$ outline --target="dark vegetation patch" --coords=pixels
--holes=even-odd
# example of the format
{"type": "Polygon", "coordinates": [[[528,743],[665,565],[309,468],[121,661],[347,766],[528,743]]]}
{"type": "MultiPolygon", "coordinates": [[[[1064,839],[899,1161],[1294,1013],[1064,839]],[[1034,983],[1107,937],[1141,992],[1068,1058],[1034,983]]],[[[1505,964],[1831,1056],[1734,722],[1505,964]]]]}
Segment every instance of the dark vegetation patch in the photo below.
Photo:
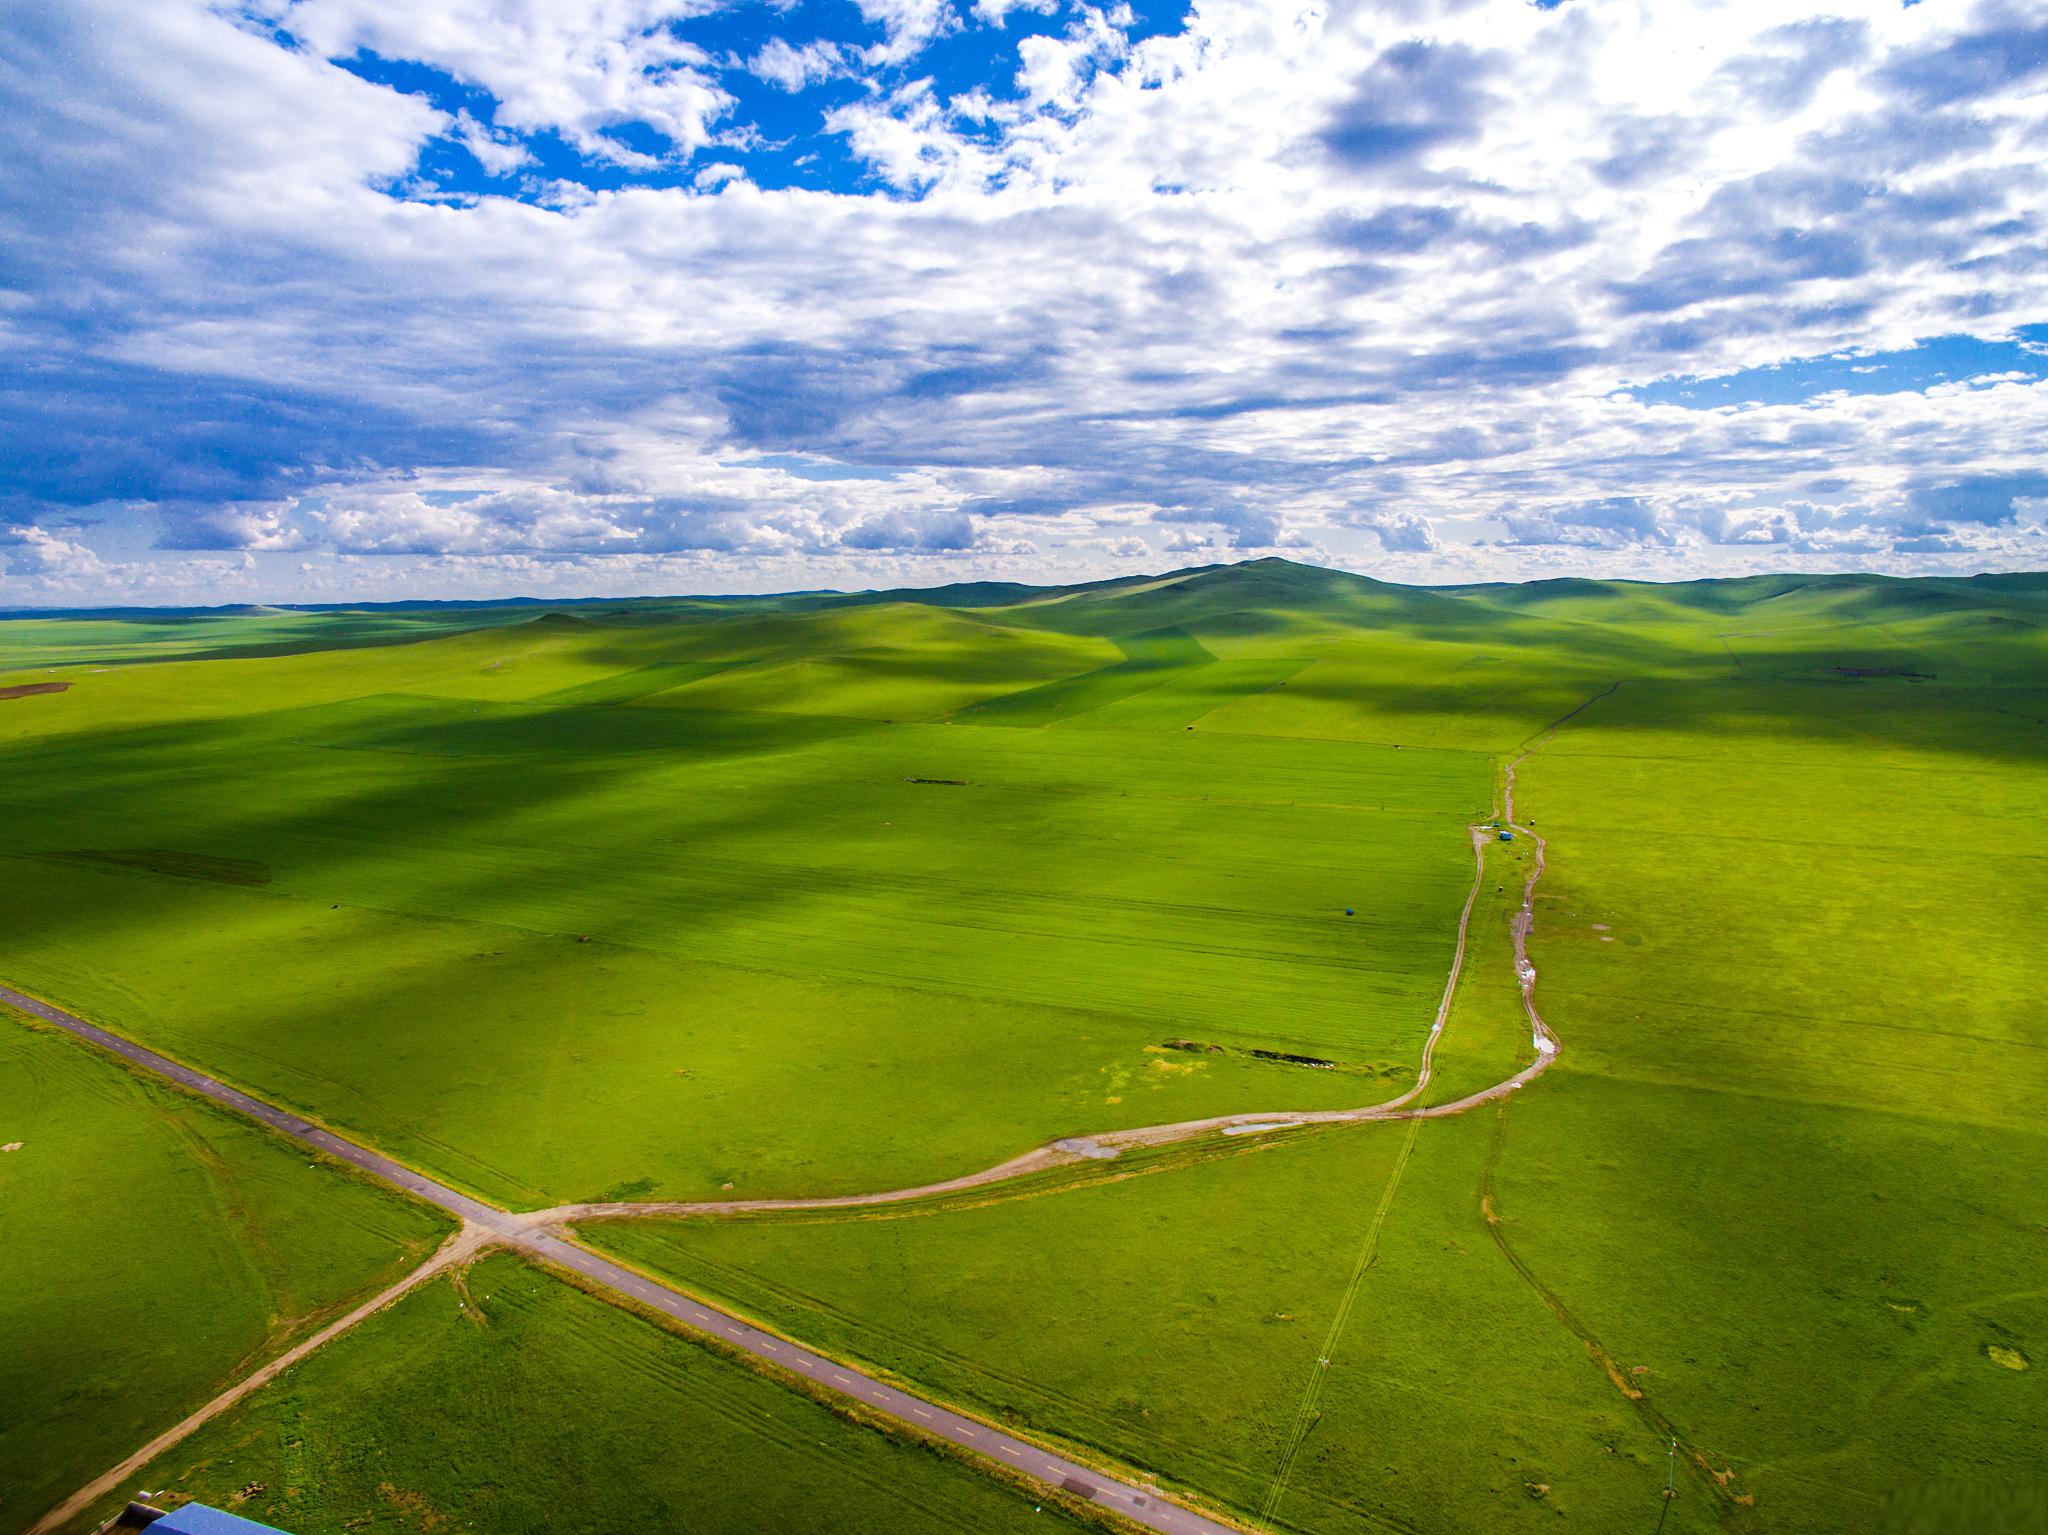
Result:
{"type": "Polygon", "coordinates": [[[39,695],[61,693],[68,690],[71,684],[67,682],[43,682],[0,687],[0,701],[39,695]]]}
{"type": "Polygon", "coordinates": [[[1934,674],[1898,667],[1860,667],[1836,666],[1828,669],[1832,674],[1846,678],[1865,679],[1895,679],[1936,680],[1934,674]]]}
{"type": "MultiPolygon", "coordinates": [[[[1340,1069],[1340,1063],[1333,1060],[1301,1054],[1258,1048],[1240,1048],[1184,1039],[1176,1039],[1164,1043],[1157,1048],[1191,1054],[1218,1054],[1235,1053],[1278,1064],[1325,1070],[1340,1069]]],[[[1344,1068],[1371,1072],[1374,1068],[1365,1066],[1344,1068]]]]}
{"type": "Polygon", "coordinates": [[[906,782],[919,785],[967,786],[969,781],[965,779],[951,778],[912,777],[907,777],[906,782]]]}
{"type": "Polygon", "coordinates": [[[116,849],[112,850],[67,850],[48,852],[38,856],[67,862],[104,865],[138,869],[154,873],[242,886],[266,886],[272,878],[269,866],[256,860],[235,859],[161,849],[116,849]]]}
{"type": "Polygon", "coordinates": [[[1330,1060],[1306,1055],[1260,1049],[1253,1049],[1248,1053],[1257,1058],[1292,1065],[1321,1069],[1334,1069],[1338,1063],[1330,1060]]]}

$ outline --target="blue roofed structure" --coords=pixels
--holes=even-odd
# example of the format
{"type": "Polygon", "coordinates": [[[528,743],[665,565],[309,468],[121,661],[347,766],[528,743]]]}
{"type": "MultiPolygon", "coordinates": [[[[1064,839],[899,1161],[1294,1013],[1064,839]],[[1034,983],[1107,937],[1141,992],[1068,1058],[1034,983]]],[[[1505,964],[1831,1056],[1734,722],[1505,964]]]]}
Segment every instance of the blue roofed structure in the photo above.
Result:
{"type": "Polygon", "coordinates": [[[203,1504],[193,1503],[180,1507],[149,1523],[147,1527],[152,1535],[285,1535],[274,1527],[256,1522],[203,1504]]]}

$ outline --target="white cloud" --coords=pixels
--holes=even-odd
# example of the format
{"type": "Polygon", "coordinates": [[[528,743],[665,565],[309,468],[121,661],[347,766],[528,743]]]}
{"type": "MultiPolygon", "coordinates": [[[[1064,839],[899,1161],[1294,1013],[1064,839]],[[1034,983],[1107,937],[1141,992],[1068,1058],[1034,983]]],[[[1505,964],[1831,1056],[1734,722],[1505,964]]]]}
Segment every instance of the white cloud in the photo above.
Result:
{"type": "Polygon", "coordinates": [[[974,0],[973,11],[978,19],[993,26],[1002,27],[1007,17],[1015,11],[1044,15],[1055,14],[1059,7],[1060,0],[974,0]]]}
{"type": "Polygon", "coordinates": [[[887,40],[869,60],[795,37],[763,47],[745,67],[791,90],[858,64],[872,88],[833,111],[828,129],[894,193],[776,191],[711,158],[683,186],[557,187],[541,206],[494,197],[455,207],[404,194],[422,146],[452,136],[500,176],[531,169],[517,134],[550,127],[596,155],[635,160],[615,129],[642,124],[686,152],[743,130],[710,62],[670,26],[688,7],[645,0],[306,1],[274,14],[306,47],[289,49],[193,0],[137,8],[78,0],[0,20],[19,100],[0,110],[0,219],[16,256],[3,308],[9,353],[42,371],[3,396],[14,439],[35,444],[4,517],[96,559],[109,592],[142,580],[97,529],[68,533],[45,511],[120,499],[155,503],[168,567],[215,548],[424,579],[749,582],[770,572],[828,582],[933,560],[1037,575],[1198,551],[1322,548],[1416,577],[1582,568],[1667,573],[1806,559],[1958,567],[2040,558],[2024,477],[2048,469],[2048,384],[2004,368],[1941,387],[1704,411],[1639,401],[1624,386],[2047,321],[2048,73],[1983,39],[2038,24],[2013,11],[1855,1],[1539,9],[1511,0],[1319,8],[1204,0],[1183,31],[1127,43],[1128,17],[1085,8],[1061,37],[1008,37],[1005,67],[958,95],[900,66],[962,19],[945,3],[869,6],[887,40]],[[368,84],[324,61],[360,47],[446,69],[497,97],[492,125],[368,84]]]}
{"type": "Polygon", "coordinates": [[[466,112],[458,114],[454,131],[455,136],[486,172],[494,176],[506,176],[534,160],[531,151],[514,137],[495,131],[466,112]]]}
{"type": "Polygon", "coordinates": [[[798,47],[779,37],[765,44],[749,61],[747,66],[751,72],[789,92],[794,92],[846,72],[849,68],[842,49],[838,44],[820,40],[798,47]]]}
{"type": "Polygon", "coordinates": [[[884,30],[886,40],[866,50],[867,61],[874,66],[903,64],[914,58],[936,39],[958,29],[962,22],[950,0],[855,0],[863,17],[884,30]]]}
{"type": "Polygon", "coordinates": [[[1072,110],[1096,70],[1128,55],[1130,46],[1124,31],[1097,7],[1082,5],[1077,19],[1062,38],[1035,35],[1022,38],[1017,45],[1020,62],[1015,81],[1030,103],[1072,110]]]}
{"type": "Polygon", "coordinates": [[[60,537],[39,526],[0,524],[0,566],[9,575],[39,584],[65,584],[101,575],[104,567],[96,554],[82,543],[60,537]]]}
{"type": "Polygon", "coordinates": [[[712,77],[704,51],[678,37],[672,25],[703,8],[691,0],[438,0],[427,6],[412,0],[253,0],[249,14],[284,29],[324,58],[348,58],[360,50],[430,65],[491,93],[499,103],[495,121],[501,129],[559,131],[587,155],[624,164],[644,164],[649,157],[609,136],[606,130],[641,123],[667,137],[684,156],[707,143],[731,99],[712,77]]]}
{"type": "Polygon", "coordinates": [[[745,181],[745,170],[737,165],[724,162],[714,162],[700,168],[692,178],[692,186],[701,191],[710,191],[736,181],[745,181]]]}

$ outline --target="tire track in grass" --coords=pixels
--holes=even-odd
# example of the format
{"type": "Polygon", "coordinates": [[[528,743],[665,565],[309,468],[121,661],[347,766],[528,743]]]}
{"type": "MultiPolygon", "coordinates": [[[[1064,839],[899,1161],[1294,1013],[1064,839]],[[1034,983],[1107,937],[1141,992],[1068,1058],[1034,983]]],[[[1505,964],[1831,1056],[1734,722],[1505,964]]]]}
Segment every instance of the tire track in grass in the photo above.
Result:
{"type": "MultiPolygon", "coordinates": [[[[1733,1469],[1715,1470],[1705,1453],[1676,1427],[1649,1399],[1600,1340],[1508,1243],[1495,1202],[1495,1176],[1505,1141],[1507,1111],[1512,1098],[1503,1094],[1482,1094],[1465,1101],[1472,1107],[1491,1098],[1496,1104],[1496,1125],[1482,1175],[1480,1209],[1488,1235],[1510,1266],[1560,1323],[1579,1340],[1597,1365],[1649,1428],[1664,1440],[1684,1450],[1688,1472],[1702,1480],[1723,1520],[1739,1531],[1751,1528],[1752,1496],[1732,1492],[1733,1469]]],[[[1562,726],[1619,689],[1618,681],[1591,697],[1531,738],[1531,743],[1506,766],[1503,785],[1504,823],[1533,838],[1537,859],[1525,886],[1523,903],[1512,924],[1515,962],[1525,1008],[1537,1031],[1538,1047],[1547,1037],[1554,1053],[1555,1041],[1534,1003],[1535,970],[1527,955],[1527,942],[1534,925],[1534,891],[1546,868],[1547,840],[1515,820],[1514,793],[1518,766],[1548,745],[1562,726]]],[[[1547,1052],[1538,1065],[1547,1065],[1552,1056],[1547,1052]]]]}
{"type": "Polygon", "coordinates": [[[1733,1468],[1715,1469],[1707,1455],[1656,1406],[1588,1326],[1535,1272],[1508,1242],[1495,1199],[1495,1174],[1505,1142],[1508,1101],[1498,1104],[1494,1133],[1482,1174],[1480,1208],[1487,1234],[1517,1275],[1551,1313],[1577,1339],[1642,1421],[1660,1438],[1683,1451],[1682,1462],[1708,1492],[1721,1516],[1735,1529],[1746,1530],[1751,1526],[1752,1495],[1732,1492],[1733,1468]]]}
{"type": "Polygon", "coordinates": [[[1079,1160],[1175,1143],[1215,1133],[1240,1134],[1252,1129],[1284,1131],[1310,1126],[1443,1118],[1465,1113],[1514,1093],[1549,1069],[1561,1046],[1534,1004],[1535,969],[1526,958],[1526,938],[1534,922],[1533,895],[1545,869],[1546,840],[1513,820],[1516,768],[1545,745],[1560,725],[1616,690],[1618,682],[1581,704],[1543,732],[1504,768],[1500,820],[1467,827],[1475,869],[1458,921],[1453,959],[1429,1034],[1425,1038],[1416,1082],[1398,1096],[1379,1104],[1344,1110],[1251,1111],[1067,1137],[1021,1154],[991,1168],[936,1183],[866,1194],[717,1201],[582,1202],[529,1212],[519,1218],[540,1229],[589,1220],[717,1216],[762,1212],[864,1208],[925,1200],[1074,1165],[1079,1160]],[[1485,875],[1485,850],[1497,824],[1510,827],[1531,839],[1537,853],[1513,925],[1516,970],[1537,1059],[1506,1079],[1451,1102],[1411,1107],[1432,1081],[1435,1047],[1447,1025],[1466,957],[1470,924],[1485,875]]]}
{"type": "MultiPolygon", "coordinates": [[[[1464,958],[1469,921],[1484,874],[1485,827],[1472,826],[1475,877],[1459,920],[1456,953],[1415,1085],[1391,1102],[1351,1111],[1239,1114],[1103,1135],[1079,1151],[1060,1141],[993,1168],[947,1182],[875,1195],[697,1204],[592,1204],[517,1214],[489,1204],[31,996],[0,986],[0,1001],[29,1013],[406,1190],[461,1217],[462,1228],[441,1251],[405,1278],[259,1371],[37,1522],[30,1535],[53,1529],[153,1457],[302,1357],[416,1285],[488,1244],[500,1243],[585,1279],[610,1296],[654,1309],[753,1355],[782,1350],[752,1325],[563,1239],[561,1227],[576,1218],[857,1207],[919,1199],[1015,1178],[1099,1156],[1101,1148],[1166,1144],[1209,1131],[1405,1119],[1404,1140],[1319,1357],[1309,1376],[1260,1522],[1268,1525],[1314,1422],[1329,1358],[1338,1346],[1412,1152],[1421,1119],[1453,1116],[1507,1097],[1549,1068],[1559,1045],[1533,1003],[1535,971],[1525,955],[1535,888],[1544,870],[1545,839],[1514,821],[1515,768],[1549,741],[1559,726],[1615,690],[1616,683],[1561,718],[1504,769],[1502,822],[1533,838],[1537,855],[1514,927],[1516,966],[1539,1059],[1504,1081],[1448,1104],[1406,1108],[1427,1086],[1436,1041],[1445,1026],[1464,958]]],[[[1162,1496],[1153,1484],[1127,1481],[1046,1454],[1046,1470],[1027,1473],[1043,1482],[1064,1474],[1068,1491],[1089,1475],[1108,1485],[1086,1485],[1086,1497],[1154,1530],[1225,1530],[1230,1527],[1162,1496]]],[[[898,1405],[922,1400],[874,1378],[835,1373],[850,1395],[903,1422],[898,1405]]],[[[933,1404],[964,1442],[987,1436],[1002,1453],[1023,1457],[1023,1442],[933,1404]]],[[[1728,1494],[1725,1482],[1689,1444],[1688,1451],[1738,1517],[1749,1500],[1728,1494]]],[[[1490,1216],[1492,1163],[1486,1185],[1490,1230],[1511,1263],[1542,1295],[1549,1295],[1510,1251],[1490,1216]]],[[[823,1358],[790,1343],[799,1360],[823,1358]]],[[[1638,1411],[1652,1411],[1636,1392],[1638,1411]]]]}
{"type": "MultiPolygon", "coordinates": [[[[1703,1481],[1719,1514],[1736,1529],[1748,1529],[1751,1498],[1731,1492],[1732,1470],[1716,1471],[1703,1452],[1655,1406],[1584,1322],[1547,1286],[1507,1240],[1495,1201],[1495,1176],[1505,1141],[1508,1097],[1497,1099],[1495,1128],[1482,1174],[1480,1208],[1488,1236],[1514,1271],[1560,1323],[1578,1339],[1601,1370],[1648,1427],[1666,1441],[1684,1449],[1688,1471],[1703,1481]]],[[[1523,905],[1513,924],[1515,959],[1526,1009],[1537,1025],[1539,1040],[1547,1031],[1533,1002],[1535,972],[1527,957],[1527,941],[1534,926],[1534,889],[1545,868],[1546,840],[1529,829],[1537,849],[1536,864],[1525,889],[1523,905]]],[[[1562,725],[1618,690],[1618,681],[1547,726],[1506,768],[1504,785],[1505,823],[1520,828],[1514,817],[1514,780],[1519,765],[1551,742],[1562,725]]]]}
{"type": "Polygon", "coordinates": [[[1257,1525],[1270,1529],[1301,1449],[1320,1416],[1318,1405],[1327,1375],[1349,1320],[1364,1277],[1375,1260],[1381,1232],[1405,1174],[1420,1127],[1420,1119],[1411,1119],[1344,1291],[1305,1384],[1273,1482],[1259,1510],[1257,1525]]]}

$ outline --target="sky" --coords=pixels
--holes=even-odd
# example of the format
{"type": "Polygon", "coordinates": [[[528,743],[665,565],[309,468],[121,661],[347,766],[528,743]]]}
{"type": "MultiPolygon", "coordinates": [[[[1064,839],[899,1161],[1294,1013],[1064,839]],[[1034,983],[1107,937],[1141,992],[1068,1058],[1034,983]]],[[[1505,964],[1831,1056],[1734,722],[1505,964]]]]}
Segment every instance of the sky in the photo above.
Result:
{"type": "Polygon", "coordinates": [[[149,0],[0,0],[0,607],[287,602],[761,591],[1092,577],[1277,554],[1410,582],[1860,569],[1914,574],[2048,567],[2048,9],[2011,0],[1555,0],[1078,4],[1063,0],[149,0]]]}

